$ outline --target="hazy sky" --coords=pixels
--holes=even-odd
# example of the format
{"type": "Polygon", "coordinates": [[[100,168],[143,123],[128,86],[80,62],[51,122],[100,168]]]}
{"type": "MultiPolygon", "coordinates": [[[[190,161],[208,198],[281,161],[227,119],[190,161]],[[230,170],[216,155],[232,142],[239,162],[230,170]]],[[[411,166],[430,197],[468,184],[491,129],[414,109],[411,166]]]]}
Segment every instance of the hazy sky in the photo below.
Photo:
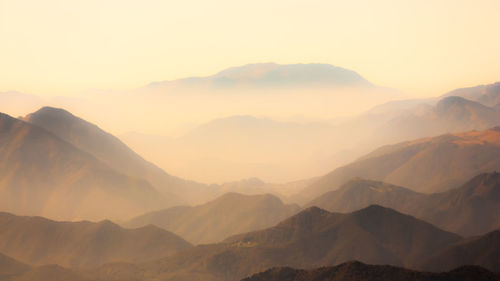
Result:
{"type": "Polygon", "coordinates": [[[209,75],[227,67],[259,62],[296,63],[321,62],[348,68],[356,71],[375,84],[392,87],[417,95],[437,95],[457,87],[500,81],[500,1],[461,1],[457,0],[409,1],[331,1],[256,0],[250,1],[228,0],[197,1],[135,0],[43,0],[0,0],[0,91],[13,90],[37,94],[71,95],[93,89],[133,89],[153,81],[174,79],[188,76],[209,75]]]}

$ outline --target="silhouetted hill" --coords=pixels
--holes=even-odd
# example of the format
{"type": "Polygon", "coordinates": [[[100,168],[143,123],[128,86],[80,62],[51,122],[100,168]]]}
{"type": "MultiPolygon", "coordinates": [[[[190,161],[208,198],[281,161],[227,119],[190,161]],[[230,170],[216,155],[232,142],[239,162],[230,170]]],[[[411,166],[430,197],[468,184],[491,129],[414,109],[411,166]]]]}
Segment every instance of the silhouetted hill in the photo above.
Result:
{"type": "Polygon", "coordinates": [[[30,268],[29,266],[11,258],[1,253],[0,254],[0,280],[9,280],[9,278],[20,275],[25,272],[29,270],[30,268]]]}
{"type": "Polygon", "coordinates": [[[425,195],[402,187],[393,185],[378,181],[366,180],[357,178],[347,182],[338,189],[324,193],[307,204],[306,206],[316,206],[332,212],[350,212],[361,209],[374,204],[381,205],[387,207],[406,213],[410,210],[414,210],[425,195]]]}
{"type": "Polygon", "coordinates": [[[273,227],[267,229],[234,236],[227,239],[222,243],[196,246],[164,259],[140,265],[135,269],[125,264],[106,265],[93,271],[94,275],[105,280],[137,274],[153,279],[165,280],[239,280],[251,274],[276,266],[307,267],[316,267],[336,264],[356,259],[371,263],[409,266],[435,253],[439,250],[460,240],[459,236],[439,229],[427,223],[414,218],[380,206],[371,206],[362,210],[347,214],[332,213],[314,207],[305,210],[273,227]]]}
{"type": "Polygon", "coordinates": [[[56,264],[64,266],[79,267],[94,266],[110,262],[124,261],[129,262],[140,262],[161,258],[190,247],[190,244],[179,237],[167,231],[150,225],[145,227],[134,229],[124,229],[109,221],[94,223],[85,221],[79,222],[58,222],[39,217],[23,217],[5,213],[0,213],[0,251],[16,259],[29,264],[39,265],[48,264],[56,264]]]}
{"type": "Polygon", "coordinates": [[[436,225],[443,229],[463,235],[479,235],[500,228],[500,219],[498,215],[500,211],[500,173],[494,172],[476,176],[460,187],[445,192],[428,195],[411,191],[402,187],[394,186],[383,182],[355,179],[350,181],[337,190],[328,192],[311,201],[307,206],[315,206],[336,212],[347,212],[366,207],[372,204],[379,204],[412,215],[436,225]]]}
{"type": "Polygon", "coordinates": [[[164,210],[152,212],[139,216],[131,220],[123,225],[135,227],[151,224],[158,226],[178,234],[193,243],[212,243],[220,241],[234,234],[252,231],[262,229],[274,225],[280,221],[298,212],[301,208],[296,205],[286,205],[282,203],[280,199],[270,194],[260,195],[245,195],[234,193],[227,193],[210,202],[195,207],[184,206],[174,207],[164,210]]]}
{"type": "Polygon", "coordinates": [[[116,137],[104,131],[95,125],[75,116],[69,112],[63,109],[48,107],[44,107],[39,110],[26,116],[23,120],[41,127],[51,132],[62,139],[72,144],[76,147],[92,155],[113,169],[119,172],[130,176],[147,180],[157,189],[163,193],[165,197],[169,199],[168,205],[172,205],[181,203],[180,198],[186,201],[197,201],[192,199],[192,196],[203,196],[204,189],[208,192],[209,187],[201,184],[184,180],[170,175],[153,164],[145,160],[132,150],[116,137]]]}
{"type": "Polygon", "coordinates": [[[273,268],[244,279],[241,281],[340,281],[399,281],[403,280],[408,281],[475,281],[479,280],[490,281],[500,280],[499,275],[476,266],[464,266],[448,272],[437,273],[421,272],[392,266],[382,265],[369,265],[354,261],[342,264],[332,267],[326,267],[306,270],[302,270],[285,267],[277,268],[273,268]]]}
{"type": "Polygon", "coordinates": [[[53,218],[71,219],[76,218],[98,219],[107,218],[120,218],[133,215],[162,206],[168,202],[147,181],[119,173],[89,154],[79,149],[49,132],[37,126],[27,123],[4,114],[0,114],[0,207],[2,211],[7,211],[19,214],[41,215],[53,218]]]}
{"type": "Polygon", "coordinates": [[[368,154],[352,163],[336,169],[318,180],[302,192],[305,196],[316,197],[328,191],[334,190],[353,178],[358,177],[385,182],[409,188],[415,191],[426,192],[438,192],[448,190],[461,184],[479,173],[490,172],[500,169],[500,131],[493,129],[482,131],[474,131],[462,133],[442,135],[437,137],[421,139],[382,147],[368,154]]]}
{"type": "Polygon", "coordinates": [[[439,271],[440,270],[447,270],[463,265],[479,265],[496,272],[500,272],[500,229],[481,236],[466,239],[439,251],[430,258],[422,263],[420,267],[429,270],[439,271]]]}

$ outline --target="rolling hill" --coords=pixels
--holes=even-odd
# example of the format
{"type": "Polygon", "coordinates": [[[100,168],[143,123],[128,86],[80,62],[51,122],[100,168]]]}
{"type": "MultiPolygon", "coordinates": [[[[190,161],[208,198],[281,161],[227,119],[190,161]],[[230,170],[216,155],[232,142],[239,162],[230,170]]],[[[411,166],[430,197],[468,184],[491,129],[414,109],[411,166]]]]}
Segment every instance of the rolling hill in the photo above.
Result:
{"type": "Polygon", "coordinates": [[[232,235],[266,228],[271,226],[292,215],[296,214],[300,209],[298,205],[286,205],[282,203],[280,199],[270,194],[258,195],[245,195],[234,193],[227,193],[214,200],[204,204],[192,207],[186,206],[173,207],[168,209],[151,212],[137,217],[124,224],[126,227],[137,227],[152,224],[163,228],[179,235],[194,244],[218,242],[232,235]]]}
{"type": "Polygon", "coordinates": [[[129,276],[140,276],[145,280],[239,280],[254,273],[276,266],[307,267],[316,267],[336,264],[355,259],[370,263],[409,266],[462,239],[457,235],[443,231],[427,223],[395,211],[378,206],[371,206],[362,210],[347,214],[331,213],[315,207],[307,209],[288,219],[272,227],[263,230],[232,236],[221,243],[195,246],[172,256],[152,262],[135,265],[125,264],[109,264],[93,270],[93,275],[105,280],[118,280],[125,279],[129,276]]]}
{"type": "Polygon", "coordinates": [[[179,237],[167,231],[150,225],[145,227],[134,229],[124,229],[109,221],[103,221],[96,223],[86,221],[78,222],[58,222],[39,217],[27,217],[17,216],[7,213],[0,213],[0,252],[25,263],[32,265],[56,264],[68,267],[90,267],[112,262],[142,262],[156,259],[170,255],[190,247],[190,244],[179,237]]]}
{"type": "Polygon", "coordinates": [[[466,264],[473,265],[479,265],[496,272],[500,272],[500,229],[481,236],[469,238],[445,248],[436,253],[428,259],[422,262],[419,267],[434,271],[445,270],[466,264]]]}
{"type": "Polygon", "coordinates": [[[370,265],[361,263],[356,261],[352,261],[332,267],[327,267],[305,270],[301,270],[285,267],[277,268],[273,268],[244,279],[241,281],[344,281],[398,281],[402,280],[409,281],[472,281],[478,280],[491,281],[500,280],[500,276],[481,267],[469,266],[461,267],[451,271],[438,273],[420,272],[392,266],[382,265],[370,265]]]}
{"type": "Polygon", "coordinates": [[[359,177],[372,180],[383,181],[394,185],[403,186],[415,191],[430,193],[445,191],[462,184],[472,177],[481,173],[490,172],[500,169],[500,126],[489,130],[468,132],[442,135],[437,137],[425,138],[382,147],[364,156],[350,164],[338,168],[318,180],[302,191],[302,195],[312,199],[328,191],[334,190],[353,178],[359,177]]]}
{"type": "Polygon", "coordinates": [[[395,186],[382,182],[359,179],[355,179],[350,181],[337,190],[328,192],[311,201],[307,206],[316,206],[334,212],[348,212],[363,208],[373,204],[379,204],[417,217],[438,226],[443,229],[466,236],[484,234],[493,230],[500,228],[500,221],[497,215],[500,211],[500,173],[494,172],[479,175],[471,179],[463,185],[446,192],[430,194],[417,193],[402,187],[395,186]]]}

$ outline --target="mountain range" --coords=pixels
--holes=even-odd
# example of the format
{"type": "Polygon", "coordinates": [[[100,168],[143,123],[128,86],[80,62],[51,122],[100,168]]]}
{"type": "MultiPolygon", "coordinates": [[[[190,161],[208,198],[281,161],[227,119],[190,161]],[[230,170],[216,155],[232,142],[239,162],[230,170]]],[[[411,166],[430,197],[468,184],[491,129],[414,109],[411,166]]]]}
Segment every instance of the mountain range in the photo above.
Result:
{"type": "Polygon", "coordinates": [[[58,222],[39,217],[18,216],[7,213],[0,213],[0,252],[27,264],[34,265],[40,265],[55,264],[68,267],[93,267],[112,262],[142,262],[161,258],[191,247],[189,243],[172,233],[151,225],[134,229],[125,229],[107,220],[96,223],[86,221],[76,222],[58,222]]]}
{"type": "Polygon", "coordinates": [[[237,234],[266,228],[272,226],[298,212],[301,208],[297,205],[286,205],[277,197],[269,194],[255,195],[246,195],[235,193],[227,193],[214,200],[198,206],[181,206],[173,207],[163,210],[151,212],[132,219],[123,225],[130,227],[138,227],[150,224],[156,225],[179,235],[194,244],[219,242],[228,237],[237,234]]]}
{"type": "Polygon", "coordinates": [[[405,188],[378,181],[354,179],[348,182],[337,190],[328,192],[311,201],[307,206],[317,206],[333,212],[349,212],[366,207],[373,204],[379,204],[412,215],[436,225],[443,229],[466,236],[483,234],[500,228],[500,221],[497,215],[500,211],[500,173],[494,172],[479,175],[474,177],[461,186],[445,192],[430,194],[418,193],[405,188]]]}
{"type": "Polygon", "coordinates": [[[170,202],[145,180],[122,174],[112,169],[104,163],[53,134],[39,127],[4,114],[0,114],[0,203],[3,211],[13,212],[17,214],[38,215],[63,219],[83,218],[92,219],[115,218],[128,216],[163,206],[170,202]]]}
{"type": "Polygon", "coordinates": [[[344,281],[394,281],[398,280],[415,281],[427,281],[431,280],[438,281],[473,281],[477,280],[492,281],[500,280],[500,276],[481,267],[468,266],[464,266],[447,272],[435,273],[414,271],[397,267],[384,265],[368,265],[356,261],[352,261],[332,267],[327,267],[305,270],[299,270],[287,267],[273,268],[244,279],[241,281],[344,281]]]}
{"type": "Polygon", "coordinates": [[[403,186],[415,191],[429,193],[442,192],[462,184],[474,176],[482,173],[500,170],[500,128],[496,127],[492,129],[452,134],[447,134],[435,137],[419,139],[381,147],[349,164],[338,168],[319,179],[303,190],[302,195],[312,199],[328,191],[334,190],[353,178],[358,177],[373,180],[382,181],[399,186],[403,186]]]}

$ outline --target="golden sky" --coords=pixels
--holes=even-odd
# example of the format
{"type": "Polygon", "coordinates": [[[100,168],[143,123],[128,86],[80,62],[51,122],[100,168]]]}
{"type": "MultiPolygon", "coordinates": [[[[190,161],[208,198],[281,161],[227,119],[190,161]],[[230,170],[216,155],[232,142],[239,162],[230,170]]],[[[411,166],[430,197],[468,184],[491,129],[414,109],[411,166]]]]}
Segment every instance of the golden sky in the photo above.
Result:
{"type": "Polygon", "coordinates": [[[441,0],[425,1],[384,0],[380,1],[258,0],[247,1],[231,0],[193,1],[141,0],[0,0],[0,91],[12,90],[45,95],[72,95],[95,89],[132,89],[154,81],[174,79],[189,76],[209,75],[227,67],[259,62],[296,63],[320,62],[353,69],[375,84],[396,88],[417,96],[434,96],[458,87],[490,83],[500,80],[500,0],[481,1],[441,0]]]}

